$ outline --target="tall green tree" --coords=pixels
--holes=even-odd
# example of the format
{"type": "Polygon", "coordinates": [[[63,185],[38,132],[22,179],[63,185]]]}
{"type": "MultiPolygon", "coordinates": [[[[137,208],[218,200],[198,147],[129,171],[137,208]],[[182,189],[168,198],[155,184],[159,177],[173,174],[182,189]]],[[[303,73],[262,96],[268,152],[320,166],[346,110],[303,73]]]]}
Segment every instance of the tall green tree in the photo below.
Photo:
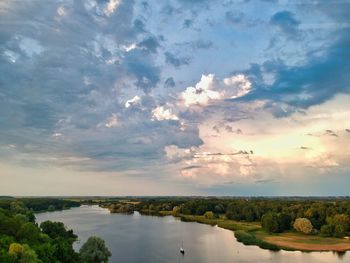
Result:
{"type": "Polygon", "coordinates": [[[111,255],[111,253],[106,246],[104,240],[98,237],[92,236],[84,243],[79,252],[80,254],[81,261],[85,263],[107,263],[109,258],[111,255]]]}

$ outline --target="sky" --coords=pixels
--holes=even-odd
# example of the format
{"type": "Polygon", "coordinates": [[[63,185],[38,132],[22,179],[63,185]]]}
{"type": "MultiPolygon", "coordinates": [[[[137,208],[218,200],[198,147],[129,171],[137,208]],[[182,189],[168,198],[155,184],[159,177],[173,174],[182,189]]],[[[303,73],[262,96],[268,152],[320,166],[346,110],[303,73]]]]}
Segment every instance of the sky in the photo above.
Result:
{"type": "Polygon", "coordinates": [[[0,0],[0,195],[268,195],[349,195],[350,176],[350,0],[323,1],[281,0],[174,0],[167,1],[98,0],[0,0]]]}

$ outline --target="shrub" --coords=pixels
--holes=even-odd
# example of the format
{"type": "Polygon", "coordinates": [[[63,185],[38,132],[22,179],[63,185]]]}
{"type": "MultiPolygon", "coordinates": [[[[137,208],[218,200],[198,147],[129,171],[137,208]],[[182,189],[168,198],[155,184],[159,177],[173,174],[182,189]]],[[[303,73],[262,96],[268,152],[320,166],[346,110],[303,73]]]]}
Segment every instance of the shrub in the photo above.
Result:
{"type": "Polygon", "coordinates": [[[331,237],[332,236],[334,231],[334,227],[331,225],[324,225],[322,226],[320,231],[322,236],[329,237],[331,237]]]}
{"type": "Polygon", "coordinates": [[[206,213],[205,211],[204,218],[209,219],[214,219],[215,217],[214,213],[211,211],[207,211],[206,213]]]}
{"type": "Polygon", "coordinates": [[[281,249],[278,246],[274,245],[262,240],[258,239],[255,235],[248,233],[244,231],[235,231],[235,233],[234,234],[238,242],[241,242],[246,245],[256,245],[260,247],[260,248],[272,250],[277,251],[281,249]]]}

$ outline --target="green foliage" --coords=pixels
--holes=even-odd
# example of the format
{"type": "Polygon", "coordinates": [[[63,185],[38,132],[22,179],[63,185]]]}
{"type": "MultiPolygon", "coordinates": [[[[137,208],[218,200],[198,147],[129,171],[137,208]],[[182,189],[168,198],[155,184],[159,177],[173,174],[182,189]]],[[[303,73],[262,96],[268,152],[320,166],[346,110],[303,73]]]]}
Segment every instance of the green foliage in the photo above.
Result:
{"type": "Polygon", "coordinates": [[[260,247],[260,248],[272,250],[276,251],[280,250],[278,246],[274,245],[262,240],[257,238],[254,234],[245,232],[246,231],[236,231],[235,234],[234,234],[237,240],[237,241],[241,242],[246,245],[256,245],[260,247]]]}
{"type": "Polygon", "coordinates": [[[72,243],[76,240],[77,236],[74,234],[72,230],[67,230],[62,222],[58,222],[46,221],[40,224],[40,227],[45,234],[54,239],[58,238],[62,238],[68,240],[72,243]]]}
{"type": "Polygon", "coordinates": [[[17,243],[12,243],[9,248],[9,255],[13,257],[14,258],[16,263],[41,263],[41,260],[38,259],[37,255],[34,250],[33,250],[26,244],[22,245],[17,243]]]}
{"type": "Polygon", "coordinates": [[[336,237],[340,238],[345,236],[346,234],[346,228],[345,226],[341,224],[337,224],[336,226],[335,224],[334,231],[334,237],[336,237]]]}
{"type": "Polygon", "coordinates": [[[40,230],[37,226],[30,222],[26,222],[28,223],[24,223],[20,228],[17,234],[17,238],[23,242],[24,243],[26,243],[33,244],[38,242],[40,234],[40,230]]]}
{"type": "Polygon", "coordinates": [[[212,219],[216,218],[216,217],[212,211],[208,211],[204,213],[204,218],[208,219],[212,219]]]}
{"type": "Polygon", "coordinates": [[[320,234],[325,237],[329,237],[333,236],[334,230],[334,226],[330,225],[323,225],[320,230],[320,234]]]}
{"type": "Polygon", "coordinates": [[[321,228],[321,235],[330,237],[331,236],[337,237],[340,238],[344,237],[350,229],[350,218],[348,215],[344,214],[335,214],[334,216],[330,217],[327,218],[327,225],[323,225],[321,228]]]}
{"type": "Polygon", "coordinates": [[[11,200],[11,202],[6,206],[3,199],[0,203],[3,208],[0,208],[0,263],[7,263],[72,263],[79,262],[79,255],[73,249],[72,245],[76,237],[72,230],[66,230],[63,223],[53,222],[46,222],[43,226],[46,232],[40,229],[34,222],[35,218],[32,212],[21,202],[11,200]]]}
{"type": "Polygon", "coordinates": [[[262,226],[267,232],[272,233],[279,233],[284,231],[290,229],[291,219],[292,218],[288,215],[283,213],[279,213],[269,212],[271,213],[264,214],[262,217],[261,222],[262,226]]]}
{"type": "Polygon", "coordinates": [[[111,255],[111,253],[106,246],[104,240],[98,237],[90,237],[83,245],[79,251],[80,255],[81,261],[85,263],[107,263],[109,258],[111,255]]]}

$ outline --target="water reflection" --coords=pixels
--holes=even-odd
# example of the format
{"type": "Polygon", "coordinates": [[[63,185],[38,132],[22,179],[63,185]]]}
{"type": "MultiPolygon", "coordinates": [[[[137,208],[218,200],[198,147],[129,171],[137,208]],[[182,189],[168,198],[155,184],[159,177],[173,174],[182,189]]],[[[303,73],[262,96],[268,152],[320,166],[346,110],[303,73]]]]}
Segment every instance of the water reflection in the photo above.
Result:
{"type": "Polygon", "coordinates": [[[275,252],[261,249],[255,246],[246,246],[241,243],[237,242],[232,231],[196,223],[186,223],[170,216],[163,217],[143,216],[137,213],[132,215],[110,214],[108,210],[93,206],[84,206],[65,211],[37,214],[38,222],[49,220],[62,221],[78,235],[81,242],[74,245],[75,249],[79,249],[89,236],[95,235],[104,238],[113,255],[110,261],[111,263],[118,262],[148,262],[152,263],[165,262],[203,263],[222,262],[236,262],[240,263],[255,262],[265,263],[270,262],[297,263],[327,263],[350,262],[349,253],[318,252],[309,253],[285,251],[275,252]],[[182,242],[186,252],[183,256],[179,251],[182,242]]]}

